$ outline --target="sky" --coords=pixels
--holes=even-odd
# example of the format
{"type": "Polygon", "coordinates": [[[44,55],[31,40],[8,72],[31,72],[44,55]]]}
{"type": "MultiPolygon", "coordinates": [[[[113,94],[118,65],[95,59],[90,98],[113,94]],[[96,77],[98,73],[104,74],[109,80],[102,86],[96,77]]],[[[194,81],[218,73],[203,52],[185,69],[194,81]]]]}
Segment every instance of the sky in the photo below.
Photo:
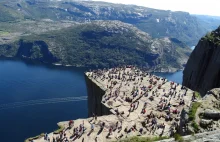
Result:
{"type": "Polygon", "coordinates": [[[220,16],[220,0],[93,0],[96,1],[102,1],[116,3],[129,4],[133,4],[141,6],[143,6],[151,8],[167,10],[178,11],[185,11],[190,13],[193,14],[205,15],[220,16]]]}

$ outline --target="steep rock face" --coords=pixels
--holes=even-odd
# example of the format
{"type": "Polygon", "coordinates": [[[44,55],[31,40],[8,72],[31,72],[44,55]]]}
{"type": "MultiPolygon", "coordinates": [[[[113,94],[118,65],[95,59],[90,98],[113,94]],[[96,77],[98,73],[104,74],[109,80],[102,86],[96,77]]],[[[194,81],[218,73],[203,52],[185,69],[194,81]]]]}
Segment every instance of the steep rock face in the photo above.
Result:
{"type": "Polygon", "coordinates": [[[105,93],[105,90],[99,86],[89,78],[88,77],[86,74],[85,77],[86,83],[88,95],[88,117],[92,117],[93,115],[93,113],[97,115],[98,116],[108,115],[111,114],[110,109],[106,107],[106,106],[101,103],[102,101],[102,97],[105,93]]]}
{"type": "Polygon", "coordinates": [[[59,61],[50,51],[47,44],[43,40],[29,41],[20,40],[10,44],[6,44],[0,45],[0,57],[10,57],[24,59],[34,60],[46,63],[53,63],[59,61]]]}
{"type": "Polygon", "coordinates": [[[189,87],[190,89],[198,91],[203,95],[210,89],[220,87],[220,26],[218,29],[212,32],[201,39],[196,47],[190,56],[190,57],[184,70],[183,75],[183,85],[189,87]]]}
{"type": "Polygon", "coordinates": [[[19,46],[16,56],[20,58],[27,58],[36,60],[45,62],[50,63],[56,62],[57,60],[48,49],[48,45],[43,41],[26,42],[25,43],[22,39],[21,41],[20,39],[19,46]]]}

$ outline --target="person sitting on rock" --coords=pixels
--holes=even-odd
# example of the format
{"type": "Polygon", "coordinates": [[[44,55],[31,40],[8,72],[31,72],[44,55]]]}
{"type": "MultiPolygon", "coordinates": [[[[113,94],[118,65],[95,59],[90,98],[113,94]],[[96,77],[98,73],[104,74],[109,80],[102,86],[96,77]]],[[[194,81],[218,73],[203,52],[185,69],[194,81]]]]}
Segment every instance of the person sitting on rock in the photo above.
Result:
{"type": "Polygon", "coordinates": [[[175,114],[178,114],[178,110],[176,109],[172,111],[174,115],[175,114]]]}
{"type": "Polygon", "coordinates": [[[147,102],[145,102],[143,107],[146,108],[147,104],[147,102]]]}
{"type": "Polygon", "coordinates": [[[166,105],[169,107],[171,107],[171,103],[170,102],[166,105]]]}
{"type": "Polygon", "coordinates": [[[148,97],[148,92],[145,92],[144,95],[146,97],[148,97]]]}
{"type": "Polygon", "coordinates": [[[141,114],[145,114],[146,113],[146,109],[144,107],[141,112],[141,114]]]}
{"type": "Polygon", "coordinates": [[[94,126],[92,122],[91,125],[91,131],[94,131],[94,126]]]}
{"type": "Polygon", "coordinates": [[[162,111],[163,107],[163,103],[161,103],[156,106],[159,107],[159,109],[161,109],[162,111]]]}
{"type": "Polygon", "coordinates": [[[109,129],[109,133],[108,134],[109,136],[112,135],[113,128],[112,125],[109,129]]]}
{"type": "Polygon", "coordinates": [[[151,96],[148,98],[152,101],[155,99],[153,98],[155,97],[151,96]]]}
{"type": "Polygon", "coordinates": [[[179,106],[180,105],[185,105],[185,101],[184,100],[180,100],[179,106]]]}
{"type": "Polygon", "coordinates": [[[196,98],[195,92],[193,92],[192,100],[193,102],[196,98]]]}
{"type": "Polygon", "coordinates": [[[74,121],[72,120],[70,120],[68,124],[69,124],[69,127],[70,129],[73,124],[74,126],[74,121]]]}
{"type": "Polygon", "coordinates": [[[166,121],[170,121],[171,119],[170,114],[169,114],[167,115],[166,115],[165,119],[166,121]]]}
{"type": "Polygon", "coordinates": [[[142,136],[143,133],[143,128],[140,128],[139,131],[142,136]]]}
{"type": "Polygon", "coordinates": [[[118,110],[118,109],[119,108],[115,109],[116,115],[119,115],[120,114],[118,110]]]}
{"type": "Polygon", "coordinates": [[[44,138],[44,140],[47,140],[48,139],[48,135],[49,134],[45,133],[44,138]]]}

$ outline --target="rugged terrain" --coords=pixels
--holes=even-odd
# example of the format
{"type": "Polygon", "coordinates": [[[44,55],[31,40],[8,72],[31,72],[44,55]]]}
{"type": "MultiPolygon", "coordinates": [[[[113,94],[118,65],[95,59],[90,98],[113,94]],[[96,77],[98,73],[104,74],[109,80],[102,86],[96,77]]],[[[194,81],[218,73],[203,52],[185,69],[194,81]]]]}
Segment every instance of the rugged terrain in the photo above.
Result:
{"type": "Polygon", "coordinates": [[[220,26],[219,28],[203,37],[199,42],[190,56],[190,57],[184,70],[183,74],[183,85],[187,86],[193,90],[197,90],[198,91],[203,95],[210,89],[220,87],[220,54],[219,56],[220,50],[220,26]]]}
{"type": "Polygon", "coordinates": [[[0,0],[0,56],[35,60],[47,63],[85,67],[111,67],[119,65],[130,64],[137,65],[140,67],[144,67],[153,71],[175,71],[183,68],[191,51],[186,46],[195,45],[200,37],[210,30],[214,28],[219,19],[215,17],[212,21],[211,19],[203,16],[194,16],[184,12],[175,12],[162,10],[158,10],[139,6],[116,4],[101,2],[74,0],[70,1],[61,0],[63,1],[35,0],[10,0],[12,1],[0,0]]]}
{"type": "Polygon", "coordinates": [[[119,21],[93,21],[95,22],[81,24],[73,23],[71,27],[65,29],[54,31],[45,32],[44,34],[38,34],[25,36],[12,43],[2,44],[0,50],[0,56],[9,57],[13,57],[29,59],[41,61],[47,63],[77,66],[84,67],[111,67],[121,65],[131,64],[146,68],[155,71],[175,71],[183,68],[191,51],[184,43],[174,38],[166,38],[154,39],[146,33],[141,31],[132,25],[123,23],[119,21]]]}
{"type": "Polygon", "coordinates": [[[185,109],[182,113],[182,119],[181,119],[185,124],[185,134],[189,134],[189,136],[183,137],[185,141],[196,141],[200,142],[207,141],[213,142],[218,141],[220,140],[219,134],[220,128],[220,102],[219,104],[220,98],[220,90],[218,87],[207,92],[205,96],[201,98],[197,98],[195,102],[191,104],[191,108],[187,109],[185,109]],[[196,135],[191,135],[195,133],[200,133],[196,135]]]}
{"type": "Polygon", "coordinates": [[[199,18],[188,13],[184,12],[176,12],[161,10],[154,9],[132,5],[127,5],[107,3],[103,2],[87,1],[66,1],[64,0],[60,1],[38,0],[10,0],[12,1],[0,0],[0,22],[5,22],[9,23],[14,24],[21,22],[25,20],[36,20],[49,19],[55,21],[59,21],[64,20],[82,22],[89,22],[93,20],[118,20],[123,22],[132,24],[145,32],[149,33],[152,37],[156,38],[167,37],[176,38],[190,46],[195,45],[200,38],[204,35],[211,29],[216,28],[216,23],[220,21],[220,20],[215,18],[211,20],[200,16],[199,18]]]}

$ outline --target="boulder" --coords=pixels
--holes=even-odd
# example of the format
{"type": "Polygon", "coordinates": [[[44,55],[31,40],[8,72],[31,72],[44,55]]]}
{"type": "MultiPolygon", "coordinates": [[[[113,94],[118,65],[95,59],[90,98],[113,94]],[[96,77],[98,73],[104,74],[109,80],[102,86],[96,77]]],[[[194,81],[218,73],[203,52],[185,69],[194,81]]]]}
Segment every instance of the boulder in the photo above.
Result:
{"type": "Polygon", "coordinates": [[[201,119],[200,122],[200,126],[205,127],[206,127],[210,126],[213,122],[213,120],[211,120],[201,119]]]}
{"type": "Polygon", "coordinates": [[[204,112],[204,117],[212,119],[220,119],[220,111],[213,110],[209,109],[206,109],[204,112]]]}

